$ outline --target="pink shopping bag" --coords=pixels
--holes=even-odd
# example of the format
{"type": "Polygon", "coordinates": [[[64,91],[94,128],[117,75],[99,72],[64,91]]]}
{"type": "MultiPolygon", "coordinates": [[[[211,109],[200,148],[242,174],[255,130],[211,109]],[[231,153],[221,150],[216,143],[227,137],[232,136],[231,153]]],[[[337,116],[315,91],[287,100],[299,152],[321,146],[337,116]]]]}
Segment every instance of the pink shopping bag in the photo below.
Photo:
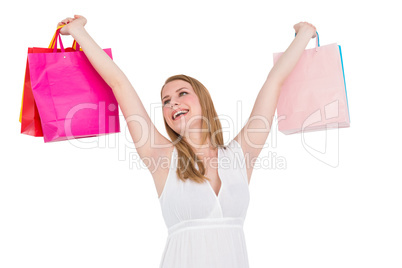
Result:
{"type": "MultiPolygon", "coordinates": [[[[76,49],[64,49],[58,28],[52,41],[54,45],[52,53],[32,53],[28,54],[28,62],[29,66],[32,91],[39,114],[45,142],[49,142],[88,137],[120,132],[120,128],[117,102],[111,89],[93,67],[83,52],[79,50],[79,45],[76,43],[76,49]],[[60,49],[57,49],[57,38],[60,43],[60,49]]],[[[104,49],[104,50],[112,59],[111,49],[104,49]]]]}
{"type": "MultiPolygon", "coordinates": [[[[329,45],[320,46],[318,33],[317,32],[316,44],[315,48],[305,50],[294,69],[283,84],[277,106],[278,126],[279,131],[285,134],[290,134],[323,130],[333,128],[342,128],[350,126],[350,121],[343,65],[341,47],[334,43],[329,45]]],[[[274,53],[274,65],[283,53],[274,53]]]]}

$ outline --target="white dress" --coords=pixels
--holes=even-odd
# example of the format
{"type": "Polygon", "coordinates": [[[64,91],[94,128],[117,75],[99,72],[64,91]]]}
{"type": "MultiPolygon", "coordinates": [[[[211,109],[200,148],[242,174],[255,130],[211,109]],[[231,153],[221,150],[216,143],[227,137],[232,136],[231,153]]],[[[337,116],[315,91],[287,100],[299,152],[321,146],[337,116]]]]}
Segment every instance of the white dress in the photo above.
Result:
{"type": "Polygon", "coordinates": [[[160,263],[160,268],[249,268],[248,257],[243,227],[250,199],[244,155],[240,145],[233,139],[226,147],[218,149],[218,173],[221,180],[221,186],[218,197],[208,181],[202,184],[188,180],[184,182],[176,176],[177,160],[177,151],[175,147],[172,153],[172,160],[168,176],[162,193],[159,199],[165,223],[168,229],[168,235],[165,248],[160,263]]]}

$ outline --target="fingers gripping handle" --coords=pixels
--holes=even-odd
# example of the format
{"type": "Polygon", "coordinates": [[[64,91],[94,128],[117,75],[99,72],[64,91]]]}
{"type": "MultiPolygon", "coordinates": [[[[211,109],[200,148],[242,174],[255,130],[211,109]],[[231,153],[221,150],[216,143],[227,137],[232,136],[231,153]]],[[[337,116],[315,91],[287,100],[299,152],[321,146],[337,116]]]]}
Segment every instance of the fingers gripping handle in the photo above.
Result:
{"type": "MultiPolygon", "coordinates": [[[[49,45],[49,48],[52,48],[54,53],[58,52],[57,51],[57,39],[59,40],[60,44],[60,46],[61,52],[65,52],[65,50],[62,42],[60,33],[60,29],[64,27],[66,25],[62,25],[58,27],[49,45]]],[[[79,51],[80,51],[80,45],[74,40],[72,47],[74,50],[79,51]]]]}

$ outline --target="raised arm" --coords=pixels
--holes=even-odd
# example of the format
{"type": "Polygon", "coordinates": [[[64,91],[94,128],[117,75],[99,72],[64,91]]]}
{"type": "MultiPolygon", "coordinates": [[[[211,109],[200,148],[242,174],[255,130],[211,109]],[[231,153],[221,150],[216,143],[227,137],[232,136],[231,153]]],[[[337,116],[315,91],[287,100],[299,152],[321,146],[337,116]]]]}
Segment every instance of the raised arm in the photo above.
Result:
{"type": "MultiPolygon", "coordinates": [[[[313,25],[303,22],[293,25],[297,34],[290,45],[270,71],[266,80],[258,95],[249,119],[246,124],[234,139],[240,144],[244,153],[249,160],[255,159],[260,153],[264,145],[269,134],[276,108],[282,85],[287,77],[295,67],[310,39],[315,37],[316,29],[313,25]]],[[[247,164],[248,177],[250,180],[254,161],[249,161],[247,164]]]]}
{"type": "MultiPolygon", "coordinates": [[[[74,18],[67,18],[57,25],[66,25],[61,29],[60,33],[64,35],[71,35],[80,45],[82,49],[94,68],[104,80],[112,89],[118,103],[127,122],[130,133],[140,157],[144,159],[143,157],[155,159],[161,156],[169,156],[173,148],[170,141],[160,134],[153,124],[140,99],[133,87],[125,75],[110,57],[106,54],[92,38],[84,28],[87,21],[83,16],[74,15],[74,18]],[[153,148],[153,144],[166,145],[164,148],[153,148]],[[151,137],[154,139],[152,142],[151,137]]],[[[156,163],[158,161],[147,161],[147,163],[151,163],[150,170],[155,170],[151,162],[156,163]]]]}

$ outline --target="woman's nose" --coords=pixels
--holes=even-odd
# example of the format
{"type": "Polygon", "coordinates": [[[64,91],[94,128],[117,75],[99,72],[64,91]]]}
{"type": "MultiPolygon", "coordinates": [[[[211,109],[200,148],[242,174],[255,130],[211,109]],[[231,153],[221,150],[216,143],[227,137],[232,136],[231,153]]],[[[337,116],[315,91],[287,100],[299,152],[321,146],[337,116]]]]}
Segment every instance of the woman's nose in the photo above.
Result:
{"type": "Polygon", "coordinates": [[[173,109],[174,106],[181,104],[175,99],[171,99],[170,101],[170,105],[173,109]]]}

